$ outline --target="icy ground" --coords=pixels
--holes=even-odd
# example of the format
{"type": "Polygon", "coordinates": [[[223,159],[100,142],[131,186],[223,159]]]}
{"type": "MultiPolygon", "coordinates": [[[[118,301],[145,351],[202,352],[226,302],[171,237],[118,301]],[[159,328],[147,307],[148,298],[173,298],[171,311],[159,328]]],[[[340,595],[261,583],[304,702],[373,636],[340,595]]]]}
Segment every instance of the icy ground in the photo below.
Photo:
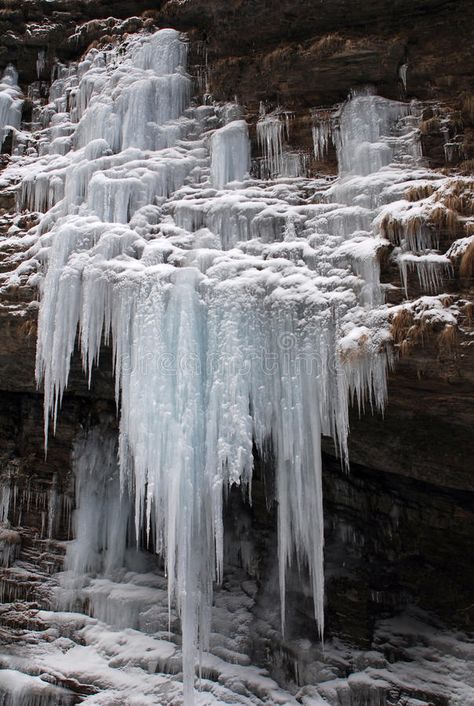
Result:
{"type": "MultiPolygon", "coordinates": [[[[184,702],[191,705],[197,656],[213,644],[213,586],[224,578],[223,500],[231,485],[240,485],[245,496],[251,497],[254,446],[275,465],[278,538],[281,626],[284,630],[286,570],[294,559],[309,574],[319,632],[325,630],[320,436],[330,435],[347,461],[348,408],[351,397],[382,409],[386,395],[386,374],[390,361],[390,308],[384,304],[385,287],[380,284],[380,257],[391,252],[406,289],[413,270],[423,291],[434,292],[451,272],[451,259],[436,250],[436,239],[421,217],[446,209],[437,199],[447,180],[422,166],[415,108],[361,91],[340,108],[336,123],[314,128],[315,152],[324,152],[331,137],[337,148],[340,176],[337,180],[305,178],[305,162],[284,150],[291,122],[285,113],[261,114],[256,129],[267,179],[252,178],[249,127],[239,106],[199,105],[191,101],[192,83],[186,72],[186,42],[175,30],[128,37],[119,47],[91,51],[78,65],[57,66],[47,106],[38,102],[33,124],[15,131],[14,156],[2,176],[2,185],[17,192],[17,211],[29,213],[38,223],[25,236],[18,221],[12,225],[2,246],[17,251],[17,270],[1,277],[5,292],[24,283],[41,289],[36,373],[45,390],[45,439],[57,423],[77,335],[89,379],[104,339],[113,347],[120,432],[117,469],[116,442],[95,429],[76,442],[76,543],[66,555],[67,575],[59,582],[58,601],[85,610],[85,598],[94,618],[63,616],[62,629],[51,627],[51,641],[24,637],[35,653],[22,662],[40,672],[59,668],[60,684],[74,678],[97,684],[103,695],[87,697],[86,703],[146,703],[144,693],[167,704],[181,698],[180,682],[154,673],[183,671],[184,702]],[[113,591],[109,576],[127,564],[127,552],[139,543],[155,550],[166,566],[167,585],[138,587],[131,573],[113,591]],[[176,606],[183,636],[180,659],[173,644],[135,633],[143,605],[152,594],[155,607],[176,606]],[[422,183],[426,192],[414,203],[406,195],[422,183]],[[127,591],[142,599],[132,610],[124,595],[127,591]],[[118,611],[120,635],[96,620],[116,624],[118,611]],[[119,608],[114,608],[114,591],[120,596],[119,608]]],[[[233,667],[218,656],[201,658],[205,703],[295,703],[257,670],[235,656],[240,650],[223,643],[233,667]]],[[[330,703],[384,703],[381,689],[352,680],[340,683],[341,697],[326,693],[330,703]],[[342,692],[356,690],[353,702],[342,692]]],[[[11,107],[18,97],[11,78],[0,86],[0,105],[11,107]]],[[[456,314],[430,301],[427,309],[449,322],[456,314]]],[[[41,704],[42,681],[25,678],[24,689],[37,688],[41,704]]],[[[245,626],[247,612],[226,606],[226,610],[245,626]]],[[[24,687],[5,671],[9,694],[24,687]]],[[[317,703],[317,696],[304,695],[305,704],[317,703]]],[[[61,624],[61,613],[47,619],[61,624]]]]}
{"type": "MultiPolygon", "coordinates": [[[[247,650],[252,639],[267,639],[270,648],[273,630],[261,615],[257,622],[253,614],[255,585],[242,571],[228,567],[223,588],[216,591],[212,612],[211,653],[203,654],[201,678],[197,684],[196,703],[203,706],[234,705],[377,706],[429,706],[433,705],[470,706],[474,703],[474,679],[471,668],[474,658],[474,643],[461,634],[451,633],[426,621],[426,616],[414,614],[378,623],[372,648],[364,652],[336,640],[325,642],[323,654],[320,645],[304,640],[288,643],[287,653],[274,661],[286,661],[294,677],[288,681],[288,690],[283,689],[263,670],[251,665],[247,650]],[[300,674],[311,675],[312,686],[305,686],[300,674]]],[[[2,621],[15,637],[13,644],[0,646],[0,695],[5,706],[63,706],[80,702],[96,706],[177,706],[182,704],[181,648],[178,631],[168,632],[167,581],[156,574],[124,573],[115,579],[92,579],[85,589],[94,606],[95,619],[80,613],[33,610],[18,604],[2,605],[2,621]],[[28,627],[14,630],[19,608],[25,610],[28,627]]]]}

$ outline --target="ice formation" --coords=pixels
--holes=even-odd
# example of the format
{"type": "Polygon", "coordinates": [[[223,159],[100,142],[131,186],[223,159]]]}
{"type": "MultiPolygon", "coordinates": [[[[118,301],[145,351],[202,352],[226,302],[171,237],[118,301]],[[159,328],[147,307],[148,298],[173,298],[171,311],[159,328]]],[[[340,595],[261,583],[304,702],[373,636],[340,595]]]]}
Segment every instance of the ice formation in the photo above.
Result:
{"type": "Polygon", "coordinates": [[[451,273],[452,269],[451,263],[447,256],[432,253],[424,255],[415,255],[411,253],[401,253],[398,258],[398,261],[402,283],[406,294],[408,297],[408,275],[409,271],[416,271],[419,283],[423,291],[430,292],[435,292],[439,290],[444,278],[451,273]]]}
{"type": "Polygon", "coordinates": [[[303,176],[304,167],[301,162],[301,157],[285,149],[285,143],[289,140],[290,126],[290,114],[278,108],[268,114],[261,103],[259,119],[256,126],[257,140],[263,156],[261,163],[261,176],[266,177],[291,176],[303,176]]]}
{"type": "Polygon", "coordinates": [[[250,170],[250,144],[248,134],[248,128],[246,122],[242,120],[235,120],[215,131],[211,139],[211,184],[220,190],[232,181],[241,182],[250,170]]]}
{"type": "Polygon", "coordinates": [[[364,176],[378,171],[391,163],[396,156],[401,156],[401,152],[415,159],[421,156],[420,141],[411,139],[405,141],[394,138],[393,129],[397,122],[403,125],[403,119],[410,115],[410,106],[396,101],[388,101],[366,90],[354,92],[353,100],[346,103],[339,117],[339,124],[335,136],[339,167],[342,172],[364,176]],[[362,105],[365,110],[361,110],[362,105]]]}
{"type": "Polygon", "coordinates": [[[330,111],[320,110],[315,110],[312,115],[313,121],[312,131],[314,155],[316,160],[323,160],[327,155],[331,138],[332,138],[332,116],[330,111]]]}
{"type": "Polygon", "coordinates": [[[398,74],[403,86],[404,91],[406,92],[407,88],[407,79],[408,67],[408,63],[405,62],[399,66],[398,74]]]}
{"type": "MultiPolygon", "coordinates": [[[[279,578],[284,629],[286,571],[293,560],[309,574],[320,635],[324,628],[323,532],[320,435],[332,436],[342,458],[347,461],[348,408],[352,397],[381,409],[385,401],[389,333],[379,276],[379,253],[391,245],[381,231],[381,212],[400,200],[420,155],[415,121],[409,106],[364,92],[351,97],[338,113],[335,139],[341,176],[337,181],[293,179],[301,167],[282,150],[287,125],[279,114],[262,115],[256,128],[270,179],[251,179],[248,128],[239,111],[191,103],[191,82],[185,71],[186,43],[175,30],[129,37],[120,50],[92,51],[76,66],[58,66],[48,103],[38,117],[43,128],[37,141],[39,155],[23,157],[18,205],[44,214],[32,236],[31,261],[47,271],[42,282],[37,351],[37,375],[45,390],[45,433],[56,425],[77,336],[89,380],[104,341],[112,345],[120,426],[117,467],[114,439],[94,431],[76,443],[75,541],[67,555],[68,572],[108,574],[126,561],[126,551],[134,542],[154,549],[165,561],[169,606],[181,616],[185,702],[191,705],[197,653],[208,647],[213,584],[222,580],[224,555],[223,508],[229,488],[235,484],[251,500],[254,447],[265,459],[274,459],[278,513],[279,578]],[[313,194],[304,196],[303,181],[313,194]]],[[[327,133],[317,139],[321,155],[327,147],[327,133]]],[[[92,612],[104,610],[102,601],[91,598],[92,612]]]]}
{"type": "Polygon", "coordinates": [[[9,128],[19,129],[21,119],[21,114],[23,101],[21,91],[17,84],[18,80],[18,74],[13,65],[8,65],[4,71],[3,76],[0,82],[0,147],[2,146],[9,128]]]}
{"type": "Polygon", "coordinates": [[[73,518],[73,535],[75,539],[68,547],[65,568],[75,576],[80,577],[90,573],[97,574],[104,573],[109,574],[113,570],[124,566],[128,537],[131,506],[127,492],[121,492],[118,466],[116,437],[98,426],[76,442],[73,458],[76,506],[73,518]]]}

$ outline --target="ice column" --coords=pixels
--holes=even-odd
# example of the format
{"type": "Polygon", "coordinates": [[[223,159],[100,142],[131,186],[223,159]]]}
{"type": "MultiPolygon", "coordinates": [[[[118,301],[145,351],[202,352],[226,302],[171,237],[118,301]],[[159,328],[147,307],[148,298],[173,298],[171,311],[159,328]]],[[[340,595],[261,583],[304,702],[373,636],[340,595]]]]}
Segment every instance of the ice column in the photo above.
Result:
{"type": "Polygon", "coordinates": [[[392,162],[393,154],[389,139],[391,129],[398,118],[408,114],[410,106],[394,101],[389,101],[366,91],[354,93],[351,99],[345,103],[340,115],[339,128],[335,135],[337,150],[339,169],[342,174],[351,174],[364,176],[378,171],[392,162]]]}
{"type": "Polygon", "coordinates": [[[6,68],[0,83],[0,148],[6,136],[6,127],[12,127],[16,129],[20,128],[22,105],[23,103],[21,91],[17,84],[18,78],[18,74],[14,67],[10,64],[6,68]]]}
{"type": "Polygon", "coordinates": [[[211,140],[211,182],[217,188],[223,188],[230,182],[237,181],[241,182],[250,169],[250,147],[247,123],[241,120],[231,122],[213,133],[211,140]]]}
{"type": "Polygon", "coordinates": [[[76,508],[73,515],[73,525],[74,541],[68,545],[65,568],[80,576],[87,573],[108,573],[112,570],[124,566],[130,508],[127,493],[121,492],[117,454],[117,441],[113,434],[99,426],[86,433],[76,441],[73,456],[73,469],[75,481],[76,508]]]}

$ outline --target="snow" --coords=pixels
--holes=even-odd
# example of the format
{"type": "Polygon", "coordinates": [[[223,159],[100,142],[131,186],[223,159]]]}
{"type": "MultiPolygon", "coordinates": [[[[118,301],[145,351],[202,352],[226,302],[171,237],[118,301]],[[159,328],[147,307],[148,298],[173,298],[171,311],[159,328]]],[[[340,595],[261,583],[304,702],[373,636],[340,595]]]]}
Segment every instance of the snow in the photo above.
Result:
{"type": "Polygon", "coordinates": [[[5,706],[33,706],[33,704],[41,704],[41,706],[54,706],[59,703],[67,705],[74,703],[73,696],[66,691],[53,685],[45,683],[40,677],[23,674],[15,670],[3,669],[0,672],[0,695],[5,706]]]}
{"type": "Polygon", "coordinates": [[[474,235],[473,235],[455,240],[450,247],[446,253],[446,257],[453,261],[460,259],[474,243],[474,235]]]}
{"type": "MultiPolygon", "coordinates": [[[[327,641],[323,651],[307,641],[293,642],[294,658],[302,673],[320,675],[314,683],[284,690],[262,669],[223,659],[213,653],[203,653],[200,679],[195,702],[200,706],[224,705],[263,706],[275,705],[338,706],[342,703],[375,706],[390,702],[397,706],[423,706],[442,701],[454,706],[467,706],[474,703],[474,685],[471,667],[474,646],[472,640],[461,633],[455,633],[430,623],[428,616],[413,612],[377,622],[374,627],[374,639],[370,650],[362,651],[335,639],[327,641]]],[[[157,633],[110,626],[96,619],[75,613],[35,611],[34,620],[22,640],[6,651],[0,648],[0,694],[8,705],[25,706],[76,703],[78,693],[82,695],[81,703],[132,706],[156,705],[175,706],[182,703],[182,687],[180,683],[180,645],[157,633]]],[[[233,600],[240,605],[237,617],[226,601],[226,591],[217,592],[216,598],[221,604],[220,639],[226,639],[233,656],[237,656],[236,620],[243,617],[245,601],[241,588],[234,586],[233,600]]],[[[157,602],[167,600],[154,597],[157,602]]]]}

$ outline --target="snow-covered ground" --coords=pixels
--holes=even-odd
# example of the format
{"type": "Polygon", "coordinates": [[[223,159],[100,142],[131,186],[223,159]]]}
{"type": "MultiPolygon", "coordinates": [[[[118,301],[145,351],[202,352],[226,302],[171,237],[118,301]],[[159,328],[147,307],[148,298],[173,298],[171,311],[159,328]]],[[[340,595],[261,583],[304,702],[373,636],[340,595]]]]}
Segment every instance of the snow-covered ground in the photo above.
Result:
{"type": "MultiPolygon", "coordinates": [[[[257,631],[253,611],[256,585],[242,571],[227,567],[225,585],[215,592],[209,650],[201,656],[200,675],[196,682],[196,703],[205,706],[213,704],[337,706],[429,706],[436,704],[467,706],[474,704],[474,680],[471,667],[474,656],[474,642],[431,623],[420,612],[381,622],[376,627],[373,646],[365,652],[336,640],[326,641],[323,649],[317,641],[302,640],[288,643],[295,677],[283,690],[266,671],[251,664],[249,648],[257,632],[270,640],[273,631],[260,614],[257,631]],[[311,686],[299,675],[311,675],[311,686]]],[[[13,644],[0,646],[0,696],[8,706],[40,706],[78,703],[106,706],[177,706],[182,703],[182,653],[176,616],[173,611],[169,622],[166,579],[156,574],[124,572],[113,579],[91,579],[83,589],[92,617],[83,613],[40,610],[29,610],[29,628],[18,631],[13,644]]],[[[7,620],[21,606],[12,604],[2,606],[2,618],[7,620]]]]}

